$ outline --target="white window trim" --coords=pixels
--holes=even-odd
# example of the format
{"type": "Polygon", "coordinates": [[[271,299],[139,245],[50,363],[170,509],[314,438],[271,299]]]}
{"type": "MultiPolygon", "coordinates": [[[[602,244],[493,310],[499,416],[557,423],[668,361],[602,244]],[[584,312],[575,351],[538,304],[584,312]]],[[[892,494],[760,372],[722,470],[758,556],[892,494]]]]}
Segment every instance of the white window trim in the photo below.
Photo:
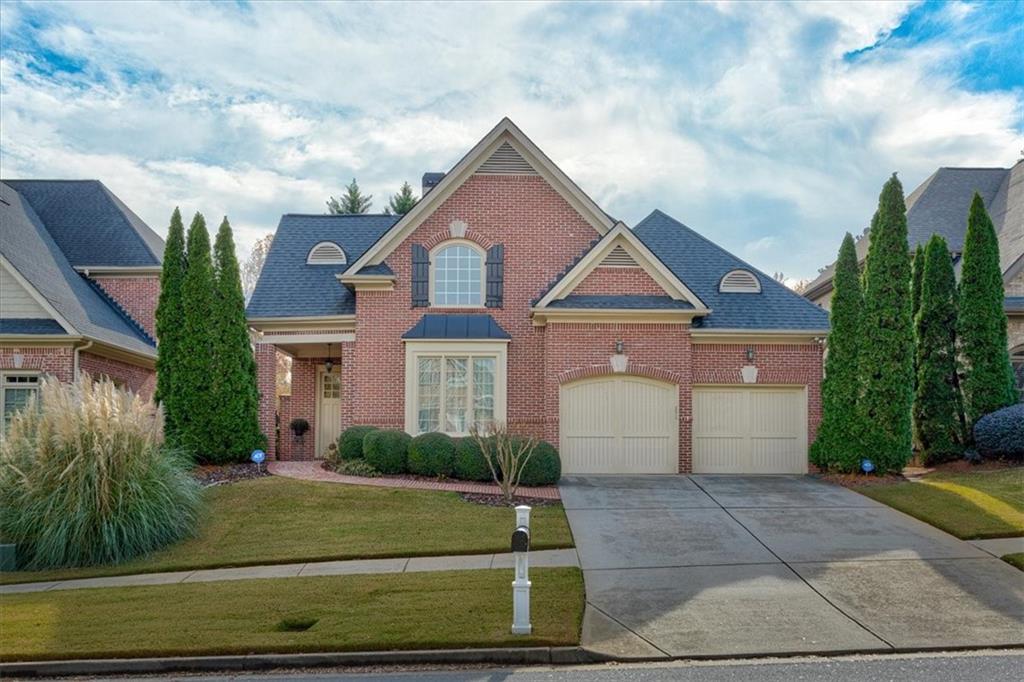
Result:
{"type": "Polygon", "coordinates": [[[432,249],[429,254],[430,263],[429,270],[429,299],[431,307],[459,309],[486,309],[487,254],[477,243],[464,239],[450,239],[442,242],[432,249]],[[438,304],[435,299],[435,272],[436,256],[440,251],[452,246],[467,246],[479,254],[481,259],[480,298],[480,304],[438,304]]]}
{"type": "MultiPolygon", "coordinates": [[[[420,357],[454,356],[475,358],[484,357],[495,357],[494,414],[494,422],[503,423],[507,421],[507,342],[480,341],[425,340],[423,341],[406,341],[405,358],[406,371],[405,384],[405,431],[414,436],[419,434],[418,423],[418,361],[420,357]]],[[[442,402],[441,409],[441,424],[444,423],[444,406],[442,402]]],[[[449,433],[453,436],[465,436],[469,433],[449,433]]]]}
{"type": "MultiPolygon", "coordinates": [[[[1,439],[6,431],[4,419],[6,404],[5,406],[7,384],[6,380],[8,376],[33,376],[37,378],[35,388],[38,397],[39,387],[44,375],[43,372],[36,370],[14,370],[0,372],[0,437],[1,439]]],[[[10,388],[18,388],[16,385],[10,388]]]]}

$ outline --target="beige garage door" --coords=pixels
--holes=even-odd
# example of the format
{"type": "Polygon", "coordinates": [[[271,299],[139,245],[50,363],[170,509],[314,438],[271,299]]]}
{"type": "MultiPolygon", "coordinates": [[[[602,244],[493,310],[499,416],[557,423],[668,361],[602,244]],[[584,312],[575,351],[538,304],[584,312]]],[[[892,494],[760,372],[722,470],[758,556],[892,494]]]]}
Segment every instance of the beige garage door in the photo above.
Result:
{"type": "Polygon", "coordinates": [[[693,472],[698,473],[739,473],[750,474],[807,473],[807,402],[804,388],[774,387],[695,387],[693,397],[693,472]]]}
{"type": "Polygon", "coordinates": [[[677,385],[631,376],[610,376],[584,380],[562,386],[560,396],[560,444],[563,474],[594,473],[676,473],[678,469],[678,391],[677,385]]]}

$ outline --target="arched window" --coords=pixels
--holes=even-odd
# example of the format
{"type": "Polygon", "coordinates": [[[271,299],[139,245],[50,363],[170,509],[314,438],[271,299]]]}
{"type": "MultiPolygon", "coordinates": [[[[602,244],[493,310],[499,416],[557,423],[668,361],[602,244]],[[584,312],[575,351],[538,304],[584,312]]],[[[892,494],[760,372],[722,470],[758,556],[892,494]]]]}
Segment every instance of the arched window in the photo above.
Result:
{"type": "Polygon", "coordinates": [[[431,255],[431,280],[432,304],[436,306],[459,307],[481,307],[484,303],[484,253],[472,242],[444,242],[431,255]]]}
{"type": "Polygon", "coordinates": [[[333,242],[329,241],[323,241],[315,245],[309,252],[307,258],[307,264],[346,264],[346,257],[342,248],[333,242]]]}
{"type": "Polygon", "coordinates": [[[725,274],[720,283],[719,291],[723,293],[761,293],[761,288],[760,281],[753,273],[747,270],[737,269],[725,274]]]}

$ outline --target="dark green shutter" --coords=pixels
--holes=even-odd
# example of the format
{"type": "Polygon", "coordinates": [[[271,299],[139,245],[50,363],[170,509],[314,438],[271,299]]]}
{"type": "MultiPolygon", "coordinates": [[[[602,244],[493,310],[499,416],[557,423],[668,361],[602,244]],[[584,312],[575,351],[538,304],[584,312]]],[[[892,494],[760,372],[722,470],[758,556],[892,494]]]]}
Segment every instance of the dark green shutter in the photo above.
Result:
{"type": "Polygon", "coordinates": [[[503,245],[499,244],[494,246],[487,251],[486,268],[486,308],[500,308],[503,304],[503,264],[504,252],[503,245]]]}
{"type": "Polygon", "coordinates": [[[413,307],[429,307],[429,273],[430,263],[429,254],[425,247],[419,244],[412,244],[412,270],[411,295],[413,307]]]}

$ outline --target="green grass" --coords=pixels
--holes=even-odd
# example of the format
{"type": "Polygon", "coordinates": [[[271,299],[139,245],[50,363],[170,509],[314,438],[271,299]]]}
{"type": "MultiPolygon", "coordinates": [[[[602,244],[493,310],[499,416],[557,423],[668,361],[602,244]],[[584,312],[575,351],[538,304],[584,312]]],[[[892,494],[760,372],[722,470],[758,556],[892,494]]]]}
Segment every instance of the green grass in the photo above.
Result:
{"type": "MultiPolygon", "coordinates": [[[[507,552],[514,523],[513,510],[467,503],[455,493],[393,489],[298,481],[274,476],[206,489],[207,506],[198,536],[142,558],[122,564],[60,570],[0,573],[0,583],[6,583],[223,567],[326,560],[507,552]]],[[[561,505],[537,507],[531,515],[532,547],[537,550],[572,547],[572,537],[561,505]]]]}
{"type": "Polygon", "coordinates": [[[1022,571],[1024,571],[1024,553],[1014,553],[1001,557],[1001,559],[1022,571]]]}
{"type": "Polygon", "coordinates": [[[1024,466],[1015,468],[967,473],[934,473],[919,481],[889,485],[867,486],[857,490],[862,493],[963,539],[1011,537],[1024,535],[1024,466]]]}
{"type": "Polygon", "coordinates": [[[533,570],[532,636],[510,635],[512,570],[497,570],[295,578],[48,592],[1,596],[3,623],[0,633],[0,660],[54,659],[297,652],[446,648],[575,645],[578,641],[584,601],[581,572],[574,568],[533,570]],[[295,629],[314,621],[308,629],[295,629]]]}

